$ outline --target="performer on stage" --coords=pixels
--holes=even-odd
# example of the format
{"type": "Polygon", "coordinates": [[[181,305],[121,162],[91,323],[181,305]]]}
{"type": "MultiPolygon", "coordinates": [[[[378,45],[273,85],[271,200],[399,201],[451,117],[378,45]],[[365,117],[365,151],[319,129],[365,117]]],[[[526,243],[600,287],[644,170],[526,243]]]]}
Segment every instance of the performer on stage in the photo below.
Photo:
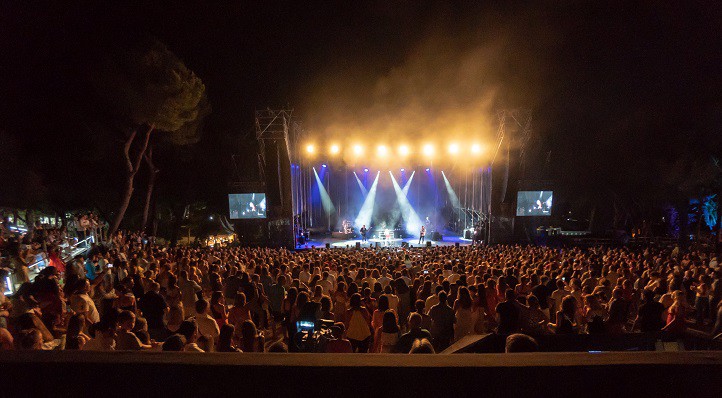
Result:
{"type": "Polygon", "coordinates": [[[368,230],[364,224],[359,231],[360,231],[361,234],[362,242],[367,242],[367,234],[368,230]]]}
{"type": "Polygon", "coordinates": [[[420,231],[420,233],[419,242],[417,242],[421,245],[425,240],[426,227],[423,224],[420,231]]]}

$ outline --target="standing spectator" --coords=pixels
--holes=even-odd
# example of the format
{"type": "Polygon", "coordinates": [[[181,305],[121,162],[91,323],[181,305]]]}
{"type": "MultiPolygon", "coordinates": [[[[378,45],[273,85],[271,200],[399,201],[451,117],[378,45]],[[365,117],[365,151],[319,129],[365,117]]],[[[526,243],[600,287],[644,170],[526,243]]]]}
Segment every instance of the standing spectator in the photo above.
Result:
{"type": "Polygon", "coordinates": [[[476,313],[472,309],[472,299],[469,290],[465,286],[458,289],[458,297],[453,306],[455,312],[456,322],[455,324],[454,339],[458,340],[464,336],[474,333],[474,327],[476,319],[475,317],[476,313]]]}
{"type": "MultiPolygon", "coordinates": [[[[419,312],[410,313],[408,322],[409,330],[408,332],[400,336],[395,348],[395,352],[403,353],[407,353],[410,351],[414,341],[421,339],[431,340],[431,333],[426,329],[421,327],[422,317],[419,312]]],[[[419,302],[423,303],[424,302],[418,299],[417,303],[419,302]]]]}
{"type": "Polygon", "coordinates": [[[635,321],[635,326],[638,326],[641,331],[645,333],[659,331],[664,325],[663,315],[665,310],[662,304],[654,300],[654,291],[644,289],[643,294],[644,300],[642,304],[639,308],[639,312],[635,321]]]}
{"type": "Polygon", "coordinates": [[[442,351],[450,345],[454,336],[454,323],[456,322],[454,311],[447,303],[447,295],[445,291],[441,291],[438,295],[439,303],[435,305],[428,311],[432,321],[431,332],[433,339],[434,349],[438,352],[442,351]]]}
{"type": "Polygon", "coordinates": [[[373,352],[382,353],[390,353],[394,348],[400,336],[400,330],[395,313],[388,309],[383,316],[382,326],[375,331],[373,352]]]}
{"type": "Polygon", "coordinates": [[[371,321],[370,316],[366,308],[362,306],[361,296],[357,292],[351,296],[350,305],[345,324],[346,330],[346,334],[350,341],[354,352],[363,353],[368,352],[372,335],[371,330],[371,321]]]}
{"type": "Polygon", "coordinates": [[[169,334],[166,328],[165,321],[165,316],[169,309],[166,301],[160,293],[160,286],[157,282],[151,281],[149,285],[150,290],[143,295],[139,303],[139,307],[148,324],[148,330],[151,337],[156,340],[164,340],[169,334]]]}
{"type": "Polygon", "coordinates": [[[516,300],[515,292],[508,288],[505,292],[505,300],[496,306],[497,320],[498,322],[497,333],[503,335],[507,335],[515,333],[519,331],[520,310],[520,306],[516,300]]]}
{"type": "Polygon", "coordinates": [[[184,310],[184,317],[187,318],[194,315],[195,305],[196,301],[199,299],[198,294],[203,290],[194,280],[189,280],[189,276],[187,270],[182,270],[180,273],[179,289],[184,310]]]}
{"type": "Polygon", "coordinates": [[[210,315],[210,307],[208,302],[204,299],[200,299],[195,304],[197,328],[200,335],[209,338],[210,346],[214,346],[218,339],[220,332],[217,321],[210,315]]]}
{"type": "Polygon", "coordinates": [[[77,287],[70,299],[71,308],[75,313],[84,315],[86,323],[83,327],[83,331],[88,331],[88,326],[100,322],[100,315],[96,307],[95,303],[88,294],[90,290],[90,282],[86,280],[76,282],[77,287]]]}

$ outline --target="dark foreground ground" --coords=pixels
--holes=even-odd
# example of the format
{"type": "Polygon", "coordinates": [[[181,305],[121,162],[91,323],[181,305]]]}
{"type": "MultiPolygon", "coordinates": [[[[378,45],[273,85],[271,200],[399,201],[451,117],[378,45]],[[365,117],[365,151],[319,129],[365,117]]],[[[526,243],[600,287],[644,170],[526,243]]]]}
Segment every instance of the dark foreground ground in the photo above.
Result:
{"type": "Polygon", "coordinates": [[[550,353],[518,354],[385,355],[381,354],[260,354],[121,352],[15,352],[0,354],[0,395],[4,397],[44,396],[49,397],[121,396],[125,397],[170,396],[343,397],[355,396],[376,397],[405,397],[426,396],[449,397],[549,396],[664,397],[720,397],[722,392],[722,352],[550,353]]]}

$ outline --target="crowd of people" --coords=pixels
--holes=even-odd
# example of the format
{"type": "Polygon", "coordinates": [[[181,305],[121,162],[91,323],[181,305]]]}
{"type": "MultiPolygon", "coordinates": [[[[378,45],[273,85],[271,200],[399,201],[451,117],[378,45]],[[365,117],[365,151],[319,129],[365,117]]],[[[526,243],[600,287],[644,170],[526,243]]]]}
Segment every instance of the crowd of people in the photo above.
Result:
{"type": "Polygon", "coordinates": [[[162,247],[140,235],[120,233],[104,245],[96,245],[84,256],[44,268],[33,282],[25,281],[12,297],[0,296],[0,349],[135,350],[246,352],[308,351],[336,353],[439,353],[467,335],[493,333],[506,336],[509,351],[535,349],[534,337],[547,334],[620,334],[633,332],[662,333],[680,337],[689,326],[711,332],[712,337],[722,332],[722,294],[720,265],[712,253],[651,248],[640,250],[621,248],[553,248],[509,245],[418,248],[314,249],[293,252],[285,249],[226,247],[162,247]]]}
{"type": "Polygon", "coordinates": [[[44,224],[40,221],[31,222],[31,228],[20,228],[16,222],[11,221],[10,217],[5,217],[0,224],[0,250],[2,257],[0,264],[0,275],[10,276],[10,284],[14,285],[31,281],[31,267],[42,267],[49,265],[57,268],[61,274],[64,270],[63,258],[71,256],[76,245],[80,242],[88,246],[92,243],[103,243],[107,229],[107,223],[101,221],[97,215],[91,212],[76,214],[67,222],[52,225],[44,224]]]}

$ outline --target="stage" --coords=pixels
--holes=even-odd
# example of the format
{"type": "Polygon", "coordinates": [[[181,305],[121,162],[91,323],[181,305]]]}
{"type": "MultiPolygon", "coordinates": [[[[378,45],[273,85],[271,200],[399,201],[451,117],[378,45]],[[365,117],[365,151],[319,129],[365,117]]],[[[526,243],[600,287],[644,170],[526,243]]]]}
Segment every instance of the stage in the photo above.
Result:
{"type": "MultiPolygon", "coordinates": [[[[426,243],[418,244],[418,237],[388,239],[388,240],[373,238],[363,242],[359,239],[343,239],[335,238],[331,236],[325,237],[312,237],[306,244],[296,247],[297,250],[302,250],[314,248],[324,248],[328,244],[332,248],[355,248],[357,243],[361,243],[362,248],[402,247],[404,243],[411,247],[426,247],[426,243]]],[[[461,247],[471,245],[472,241],[458,236],[450,235],[444,235],[443,239],[438,241],[429,241],[432,247],[449,246],[453,246],[458,243],[461,247]]]]}

